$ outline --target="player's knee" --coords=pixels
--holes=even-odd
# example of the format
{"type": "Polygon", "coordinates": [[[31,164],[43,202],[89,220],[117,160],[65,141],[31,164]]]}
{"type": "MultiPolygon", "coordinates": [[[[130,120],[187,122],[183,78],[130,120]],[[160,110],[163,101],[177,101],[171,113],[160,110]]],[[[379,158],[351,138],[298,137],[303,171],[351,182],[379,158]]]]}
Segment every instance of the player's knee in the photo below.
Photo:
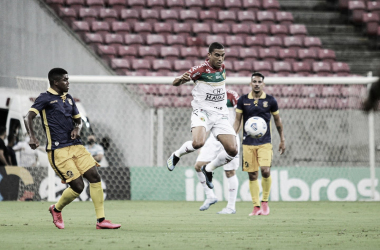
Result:
{"type": "Polygon", "coordinates": [[[204,143],[204,141],[193,141],[192,145],[194,149],[198,149],[202,147],[203,147],[204,143]]]}
{"type": "Polygon", "coordinates": [[[262,177],[266,178],[270,177],[270,167],[262,167],[261,170],[262,177]]]}
{"type": "Polygon", "coordinates": [[[198,162],[197,161],[194,167],[197,172],[201,172],[201,168],[203,165],[198,162]]]}
{"type": "Polygon", "coordinates": [[[238,153],[238,151],[236,147],[232,147],[230,148],[229,148],[226,150],[227,154],[233,157],[235,157],[238,153]]]}
{"type": "Polygon", "coordinates": [[[249,180],[252,181],[256,181],[258,178],[258,172],[257,171],[255,172],[250,172],[248,173],[249,177],[249,180]]]}
{"type": "Polygon", "coordinates": [[[73,190],[74,191],[79,194],[82,193],[83,189],[84,191],[84,183],[83,181],[81,182],[77,182],[74,184],[70,184],[70,186],[73,190]]]}

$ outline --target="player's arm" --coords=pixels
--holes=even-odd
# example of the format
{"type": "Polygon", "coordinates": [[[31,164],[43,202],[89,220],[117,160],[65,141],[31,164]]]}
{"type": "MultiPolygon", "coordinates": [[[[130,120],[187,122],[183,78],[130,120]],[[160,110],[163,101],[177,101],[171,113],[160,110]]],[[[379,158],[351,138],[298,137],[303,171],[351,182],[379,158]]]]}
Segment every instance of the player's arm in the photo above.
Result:
{"type": "Polygon", "coordinates": [[[236,112],[235,122],[234,123],[233,127],[236,133],[238,133],[241,127],[241,126],[243,115],[242,113],[236,112]]]}
{"type": "Polygon", "coordinates": [[[79,137],[80,137],[80,131],[82,127],[82,122],[80,116],[79,118],[73,119],[74,124],[74,128],[71,133],[71,139],[73,139],[73,140],[79,137]]]}
{"type": "Polygon", "coordinates": [[[191,80],[190,75],[190,73],[189,72],[185,72],[184,74],[174,79],[174,80],[172,84],[174,86],[179,86],[191,80]]]}
{"type": "Polygon", "coordinates": [[[39,147],[39,142],[35,135],[35,133],[33,127],[33,120],[37,115],[38,114],[33,111],[29,111],[25,117],[24,119],[24,123],[28,134],[29,134],[30,139],[29,144],[29,146],[34,150],[39,147]]]}
{"type": "Polygon", "coordinates": [[[4,152],[1,148],[0,151],[0,161],[2,164],[3,165],[8,166],[8,163],[4,155],[4,152]]]}
{"type": "Polygon", "coordinates": [[[280,137],[280,141],[279,150],[280,154],[283,154],[285,151],[285,139],[283,131],[283,125],[279,114],[275,114],[274,116],[273,114],[274,120],[274,122],[280,137]]]}

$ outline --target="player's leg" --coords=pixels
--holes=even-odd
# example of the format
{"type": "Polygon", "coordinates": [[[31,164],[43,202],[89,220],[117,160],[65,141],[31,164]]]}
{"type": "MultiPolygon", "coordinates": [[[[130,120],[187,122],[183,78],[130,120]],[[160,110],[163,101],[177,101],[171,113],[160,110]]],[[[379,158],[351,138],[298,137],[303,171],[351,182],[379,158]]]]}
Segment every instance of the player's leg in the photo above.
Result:
{"type": "MultiPolygon", "coordinates": [[[[238,186],[239,184],[238,179],[235,172],[237,171],[233,170],[225,170],[226,178],[227,176],[229,194],[228,195],[228,202],[226,207],[222,209],[223,210],[217,213],[220,214],[234,214],[236,213],[236,209],[235,205],[237,196],[238,186]]],[[[225,165],[226,166],[230,164],[231,162],[230,163],[225,165]]]]}
{"type": "Polygon", "coordinates": [[[255,172],[248,172],[249,180],[249,186],[252,200],[253,206],[254,207],[252,213],[249,214],[249,216],[254,216],[259,215],[262,213],[261,208],[259,193],[260,195],[260,189],[258,181],[258,171],[253,171],[255,172]]]}
{"type": "Polygon", "coordinates": [[[208,163],[209,162],[203,161],[197,161],[195,165],[195,170],[196,170],[199,181],[201,184],[203,188],[206,195],[206,198],[204,202],[199,209],[200,211],[204,211],[208,209],[211,205],[212,205],[218,202],[217,198],[212,189],[209,188],[206,184],[206,180],[204,175],[201,171],[201,167],[208,163]]]}
{"type": "Polygon", "coordinates": [[[263,195],[261,205],[262,215],[269,215],[270,211],[269,207],[268,202],[271,186],[272,181],[270,173],[270,168],[272,160],[273,152],[272,148],[272,144],[268,143],[269,144],[260,145],[258,151],[257,150],[258,156],[258,160],[261,171],[262,179],[261,185],[262,184],[263,195]]]}

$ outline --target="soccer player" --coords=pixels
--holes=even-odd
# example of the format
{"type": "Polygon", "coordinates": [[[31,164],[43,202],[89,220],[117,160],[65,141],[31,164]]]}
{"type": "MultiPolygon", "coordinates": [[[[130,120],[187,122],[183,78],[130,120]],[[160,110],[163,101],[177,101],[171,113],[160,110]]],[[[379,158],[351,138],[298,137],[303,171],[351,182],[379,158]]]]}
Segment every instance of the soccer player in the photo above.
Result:
{"type": "MultiPolygon", "coordinates": [[[[273,155],[271,140],[271,130],[268,129],[264,136],[258,139],[255,139],[247,135],[246,131],[243,128],[243,171],[248,172],[250,190],[254,208],[252,213],[248,216],[263,215],[268,215],[270,211],[268,203],[272,179],[271,181],[270,169],[273,155]],[[262,193],[263,191],[261,206],[260,205],[259,196],[260,190],[258,182],[258,172],[259,168],[261,169],[262,181],[262,193]]],[[[258,72],[252,73],[250,85],[252,90],[249,94],[244,95],[239,98],[236,110],[236,117],[234,125],[235,132],[238,132],[243,117],[243,125],[251,117],[258,116],[264,119],[267,123],[267,127],[270,128],[271,115],[273,115],[274,121],[275,124],[280,137],[279,151],[282,155],[285,151],[285,139],[281,120],[276,99],[272,96],[265,93],[263,89],[265,85],[264,80],[264,76],[258,72]]]]}
{"type": "Polygon", "coordinates": [[[376,109],[378,102],[380,98],[380,78],[378,81],[372,84],[367,97],[363,104],[363,110],[366,112],[368,112],[373,109],[376,109]]]}
{"type": "Polygon", "coordinates": [[[192,140],[186,142],[177,150],[171,154],[167,161],[167,168],[172,171],[182,156],[195,151],[200,148],[205,144],[207,132],[211,130],[212,134],[217,138],[223,146],[225,150],[220,151],[216,158],[200,169],[205,176],[207,186],[211,189],[213,188],[212,179],[213,170],[233,160],[237,153],[236,134],[228,119],[228,109],[226,103],[226,94],[225,85],[226,73],[224,64],[225,52],[223,45],[219,43],[215,42],[209,46],[208,57],[205,62],[198,66],[194,66],[187,72],[173,81],[173,86],[179,86],[191,80],[194,80],[195,85],[192,91],[193,99],[192,103],[193,111],[191,118],[191,124],[192,140]]]}
{"type": "Polygon", "coordinates": [[[46,134],[47,142],[46,149],[51,166],[64,183],[68,183],[70,187],[64,190],[61,197],[57,203],[49,207],[49,210],[52,215],[55,226],[60,229],[64,229],[64,224],[61,213],[62,209],[78,197],[84,188],[84,184],[82,174],[90,183],[90,195],[94,205],[97,218],[96,229],[115,229],[120,228],[121,224],[112,224],[109,220],[105,220],[103,190],[101,186],[101,179],[97,169],[99,165],[85,148],[82,144],[80,137],[81,121],[81,116],[71,95],[67,93],[69,89],[69,79],[67,71],[61,68],[53,68],[48,74],[50,86],[46,93],[41,93],[32,106],[26,116],[24,120],[30,139],[29,144],[32,149],[38,148],[39,144],[32,126],[34,118],[39,114],[46,134]]]}
{"type": "MultiPolygon", "coordinates": [[[[201,171],[201,167],[209,163],[218,155],[220,151],[224,150],[220,142],[211,134],[210,135],[203,147],[200,149],[200,153],[197,158],[195,168],[198,178],[204,189],[206,195],[206,199],[203,204],[200,208],[200,212],[201,211],[207,210],[210,206],[214,204],[218,201],[212,189],[209,188],[206,184],[205,176],[201,171]]],[[[235,214],[236,212],[235,206],[239,182],[235,172],[238,168],[239,164],[239,152],[233,160],[223,166],[227,179],[229,187],[228,203],[226,208],[224,208],[217,214],[235,214]]],[[[229,112],[229,120],[232,126],[234,122],[236,114],[235,108],[236,110],[237,100],[239,99],[239,95],[235,91],[226,89],[227,97],[227,105],[229,112]]],[[[236,136],[237,143],[240,141],[238,136],[236,136]]]]}

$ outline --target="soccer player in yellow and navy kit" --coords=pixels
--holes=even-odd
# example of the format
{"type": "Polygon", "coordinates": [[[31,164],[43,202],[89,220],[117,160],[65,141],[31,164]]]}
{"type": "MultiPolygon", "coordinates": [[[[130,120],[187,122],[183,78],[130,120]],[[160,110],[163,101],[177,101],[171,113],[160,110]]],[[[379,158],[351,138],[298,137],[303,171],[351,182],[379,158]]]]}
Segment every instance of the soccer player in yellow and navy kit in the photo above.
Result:
{"type": "MultiPolygon", "coordinates": [[[[264,136],[258,139],[248,136],[243,126],[243,171],[248,172],[250,183],[249,183],[252,200],[254,208],[252,213],[248,216],[259,215],[268,215],[270,211],[268,205],[268,201],[271,185],[270,169],[273,155],[271,140],[271,129],[267,130],[264,136]],[[260,190],[258,182],[258,172],[260,166],[262,177],[262,185],[263,193],[261,207],[259,197],[260,190]]],[[[243,125],[251,117],[258,116],[265,120],[268,128],[270,128],[271,115],[273,115],[275,124],[280,137],[279,153],[283,154],[285,150],[285,140],[283,131],[283,127],[279,113],[277,102],[273,96],[266,94],[263,90],[265,85],[264,80],[264,76],[258,72],[252,73],[250,86],[253,90],[249,93],[240,97],[237,104],[235,121],[234,126],[235,131],[238,132],[243,117],[243,125]]]]}
{"type": "Polygon", "coordinates": [[[99,165],[85,148],[80,139],[81,117],[74,100],[71,95],[67,93],[69,89],[68,74],[66,70],[59,68],[55,68],[49,71],[48,77],[50,86],[46,93],[41,93],[32,106],[25,118],[24,122],[30,137],[29,145],[33,149],[39,148],[39,143],[35,135],[32,124],[35,117],[40,114],[42,123],[46,134],[47,140],[46,149],[51,166],[64,183],[68,183],[71,186],[64,190],[61,197],[57,203],[48,208],[53,217],[53,222],[57,228],[61,229],[65,228],[61,213],[62,209],[78,197],[84,188],[83,175],[90,183],[90,195],[95,207],[97,219],[96,229],[116,229],[120,227],[120,224],[113,224],[109,220],[105,220],[103,190],[101,186],[101,179],[97,169],[99,165]]]}

